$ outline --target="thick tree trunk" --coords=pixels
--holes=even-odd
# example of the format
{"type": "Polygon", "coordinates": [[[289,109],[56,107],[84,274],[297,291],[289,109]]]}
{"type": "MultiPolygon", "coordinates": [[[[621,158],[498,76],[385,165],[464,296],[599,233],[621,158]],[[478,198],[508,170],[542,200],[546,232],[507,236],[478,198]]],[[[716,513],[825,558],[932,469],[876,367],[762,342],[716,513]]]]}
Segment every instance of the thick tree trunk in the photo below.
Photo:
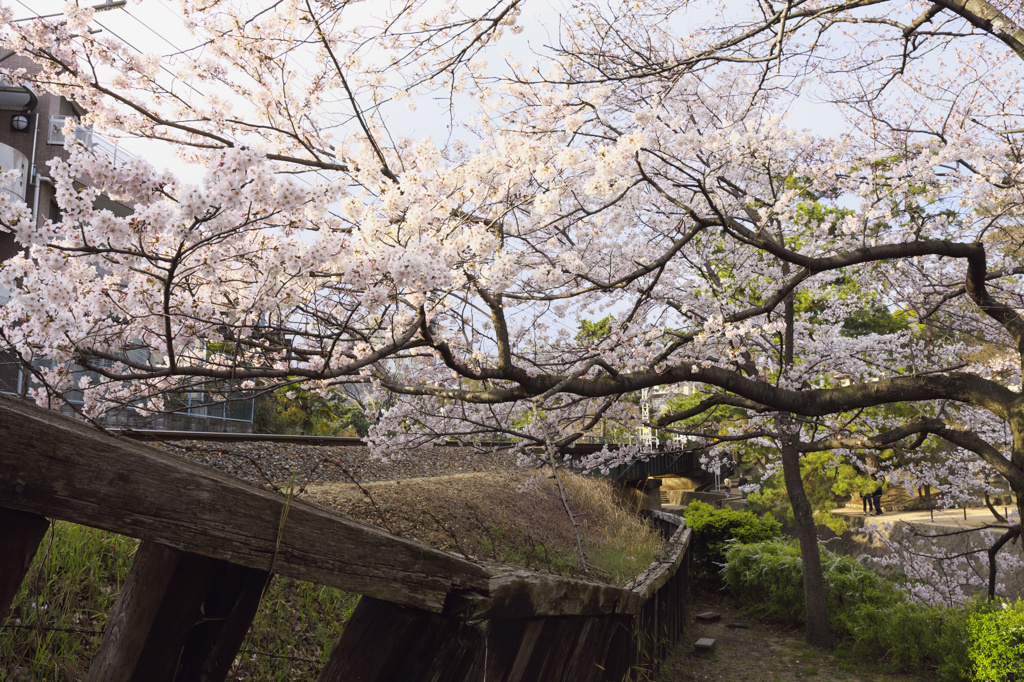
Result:
{"type": "MultiPolygon", "coordinates": [[[[798,437],[799,429],[788,414],[779,414],[776,423],[780,438],[784,480],[794,516],[800,545],[805,604],[805,639],[810,645],[821,648],[832,648],[833,640],[828,621],[823,574],[812,507],[806,495],[800,471],[800,454],[794,446],[793,439],[798,437]]],[[[792,367],[794,361],[795,301],[791,293],[785,301],[785,328],[782,371],[792,367]]],[[[784,263],[783,272],[788,276],[789,266],[784,263]]]]}
{"type": "Polygon", "coordinates": [[[779,419],[782,440],[781,455],[785,485],[794,514],[801,553],[806,615],[805,640],[814,647],[831,648],[834,643],[829,625],[826,604],[824,580],[812,507],[804,490],[800,470],[799,453],[785,437],[785,420],[779,419]]]}

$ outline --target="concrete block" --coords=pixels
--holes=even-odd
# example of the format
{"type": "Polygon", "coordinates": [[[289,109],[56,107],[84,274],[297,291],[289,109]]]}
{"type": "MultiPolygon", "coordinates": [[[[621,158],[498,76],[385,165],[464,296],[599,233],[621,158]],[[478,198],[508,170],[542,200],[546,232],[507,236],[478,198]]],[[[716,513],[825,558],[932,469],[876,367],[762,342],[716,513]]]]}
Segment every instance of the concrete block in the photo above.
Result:
{"type": "Polygon", "coordinates": [[[700,638],[695,643],[694,647],[696,652],[701,653],[708,653],[713,652],[716,640],[712,638],[700,638]]]}

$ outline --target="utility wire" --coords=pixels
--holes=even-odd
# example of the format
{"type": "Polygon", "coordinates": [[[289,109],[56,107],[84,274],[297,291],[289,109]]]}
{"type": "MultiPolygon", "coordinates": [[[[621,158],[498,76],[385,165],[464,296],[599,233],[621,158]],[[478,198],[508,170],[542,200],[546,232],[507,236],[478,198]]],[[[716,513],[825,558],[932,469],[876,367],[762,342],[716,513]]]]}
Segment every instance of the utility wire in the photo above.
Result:
{"type": "MultiPolygon", "coordinates": [[[[188,51],[181,48],[154,29],[145,21],[136,16],[126,8],[122,7],[123,12],[136,22],[158,37],[176,51],[176,55],[186,55],[188,51]]],[[[93,22],[139,54],[145,54],[145,52],[105,24],[93,18],[93,22]]],[[[179,80],[191,91],[205,100],[206,94],[191,84],[182,80],[169,68],[161,64],[160,69],[175,80],[179,80]]],[[[302,182],[308,187],[313,187],[313,182],[307,177],[305,172],[293,176],[302,182]]],[[[312,77],[308,69],[300,63],[294,64],[306,77],[307,82],[312,82],[312,77]]],[[[21,5],[34,14],[36,18],[46,18],[37,11],[28,6],[23,0],[15,0],[21,5]]],[[[316,177],[329,181],[322,170],[310,170],[316,177]]],[[[336,218],[343,219],[340,215],[333,211],[328,210],[329,214],[336,218]]],[[[166,9],[174,13],[163,1],[159,0],[160,4],[166,9]]],[[[226,135],[236,143],[240,141],[232,135],[226,135]]]]}

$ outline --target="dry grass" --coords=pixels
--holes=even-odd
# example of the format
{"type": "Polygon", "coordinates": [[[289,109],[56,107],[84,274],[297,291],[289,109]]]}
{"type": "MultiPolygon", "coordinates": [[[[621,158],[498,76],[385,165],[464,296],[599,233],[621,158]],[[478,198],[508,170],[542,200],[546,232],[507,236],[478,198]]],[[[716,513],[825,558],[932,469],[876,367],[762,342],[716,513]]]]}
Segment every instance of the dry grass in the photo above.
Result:
{"type": "Polygon", "coordinates": [[[625,584],[655,560],[664,547],[664,539],[645,521],[624,507],[611,481],[572,474],[561,474],[570,499],[570,507],[584,511],[578,521],[583,528],[584,546],[592,564],[610,573],[614,582],[618,584],[625,584]]]}
{"type": "MultiPolygon", "coordinates": [[[[391,533],[472,558],[496,561],[563,575],[584,576],[578,557],[575,532],[563,508],[556,486],[551,480],[519,469],[497,472],[355,484],[333,483],[308,487],[304,498],[383,528],[391,533]]],[[[610,482],[563,473],[571,507],[578,517],[589,562],[609,573],[589,572],[586,577],[624,584],[653,561],[664,544],[659,535],[642,521],[619,506],[610,482]]]]}

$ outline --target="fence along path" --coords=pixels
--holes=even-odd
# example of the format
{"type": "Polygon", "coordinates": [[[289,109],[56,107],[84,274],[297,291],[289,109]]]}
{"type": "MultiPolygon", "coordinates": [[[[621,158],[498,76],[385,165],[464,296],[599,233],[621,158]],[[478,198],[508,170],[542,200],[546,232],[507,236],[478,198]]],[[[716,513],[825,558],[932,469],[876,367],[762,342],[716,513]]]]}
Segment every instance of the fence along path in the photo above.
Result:
{"type": "Polygon", "coordinates": [[[140,443],[111,436],[62,415],[0,395],[0,619],[5,616],[51,519],[61,519],[138,538],[142,540],[87,677],[89,682],[224,680],[258,607],[264,584],[274,572],[364,595],[318,680],[418,681],[621,680],[632,668],[652,668],[682,631],[688,574],[690,533],[677,517],[655,512],[655,521],[670,540],[665,554],[627,589],[517,570],[506,566],[472,561],[398,537],[324,509],[255,486],[140,443]]]}

